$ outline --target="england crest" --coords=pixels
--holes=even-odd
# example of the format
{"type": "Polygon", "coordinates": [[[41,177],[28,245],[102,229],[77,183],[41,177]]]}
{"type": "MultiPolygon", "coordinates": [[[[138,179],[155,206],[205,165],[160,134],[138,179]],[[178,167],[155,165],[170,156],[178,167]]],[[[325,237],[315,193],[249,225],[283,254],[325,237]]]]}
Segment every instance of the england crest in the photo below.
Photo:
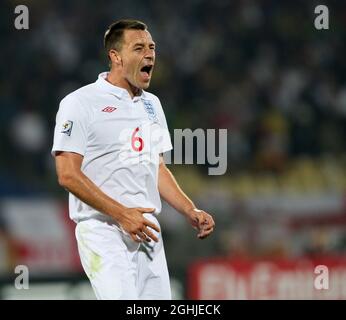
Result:
{"type": "Polygon", "coordinates": [[[148,118],[153,121],[155,122],[159,122],[158,121],[157,115],[155,109],[151,100],[147,100],[143,99],[143,104],[144,108],[148,115],[148,118]]]}

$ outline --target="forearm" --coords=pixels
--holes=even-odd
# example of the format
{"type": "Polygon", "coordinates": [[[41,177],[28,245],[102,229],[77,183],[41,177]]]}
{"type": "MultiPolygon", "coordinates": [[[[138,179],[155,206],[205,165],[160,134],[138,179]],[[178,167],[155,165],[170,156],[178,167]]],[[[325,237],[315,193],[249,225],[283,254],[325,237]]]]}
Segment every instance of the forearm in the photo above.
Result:
{"type": "Polygon", "coordinates": [[[126,209],[124,206],[107,195],[99,188],[85,175],[81,171],[75,173],[69,177],[65,177],[60,183],[63,187],[73,194],[82,201],[96,210],[100,212],[110,216],[117,220],[120,216],[122,212],[126,209]]]}
{"type": "Polygon", "coordinates": [[[192,200],[182,191],[173,175],[170,171],[165,164],[161,164],[159,170],[159,181],[158,185],[161,198],[165,200],[168,204],[177,210],[177,211],[186,216],[188,212],[196,207],[192,200]]]}

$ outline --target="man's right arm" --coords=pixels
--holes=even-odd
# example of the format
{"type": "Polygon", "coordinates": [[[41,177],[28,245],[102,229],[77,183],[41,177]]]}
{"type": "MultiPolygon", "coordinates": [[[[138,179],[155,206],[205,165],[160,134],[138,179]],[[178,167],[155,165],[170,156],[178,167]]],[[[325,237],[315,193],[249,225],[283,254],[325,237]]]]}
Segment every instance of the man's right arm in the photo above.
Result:
{"type": "Polygon", "coordinates": [[[56,164],[56,168],[59,184],[73,194],[82,201],[100,212],[108,215],[115,219],[121,226],[132,238],[135,242],[141,242],[141,240],[150,241],[150,238],[157,242],[158,240],[156,236],[147,228],[150,227],[159,232],[160,232],[159,228],[154,224],[142,216],[145,213],[153,212],[155,210],[151,208],[127,208],[107,195],[90,180],[81,170],[83,156],[77,153],[69,152],[56,152],[55,158],[56,164]]]}

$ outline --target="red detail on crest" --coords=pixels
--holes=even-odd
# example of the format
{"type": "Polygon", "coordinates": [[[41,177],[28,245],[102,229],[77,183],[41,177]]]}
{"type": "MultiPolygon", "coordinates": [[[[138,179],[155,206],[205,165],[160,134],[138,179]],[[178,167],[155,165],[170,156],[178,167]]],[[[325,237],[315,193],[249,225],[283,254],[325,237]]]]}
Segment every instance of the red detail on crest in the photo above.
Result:
{"type": "Polygon", "coordinates": [[[116,110],[118,108],[114,107],[109,106],[105,107],[103,110],[102,108],[102,112],[105,112],[110,113],[116,110]]]}

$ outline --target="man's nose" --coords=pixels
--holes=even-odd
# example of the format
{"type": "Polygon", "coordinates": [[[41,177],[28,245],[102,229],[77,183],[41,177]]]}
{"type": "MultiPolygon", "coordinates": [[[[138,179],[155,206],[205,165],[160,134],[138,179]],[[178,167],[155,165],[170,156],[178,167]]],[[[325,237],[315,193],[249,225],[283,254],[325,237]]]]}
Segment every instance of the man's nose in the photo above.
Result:
{"type": "Polygon", "coordinates": [[[155,56],[155,55],[154,51],[151,49],[147,49],[145,54],[145,58],[151,60],[153,60],[155,56]]]}

